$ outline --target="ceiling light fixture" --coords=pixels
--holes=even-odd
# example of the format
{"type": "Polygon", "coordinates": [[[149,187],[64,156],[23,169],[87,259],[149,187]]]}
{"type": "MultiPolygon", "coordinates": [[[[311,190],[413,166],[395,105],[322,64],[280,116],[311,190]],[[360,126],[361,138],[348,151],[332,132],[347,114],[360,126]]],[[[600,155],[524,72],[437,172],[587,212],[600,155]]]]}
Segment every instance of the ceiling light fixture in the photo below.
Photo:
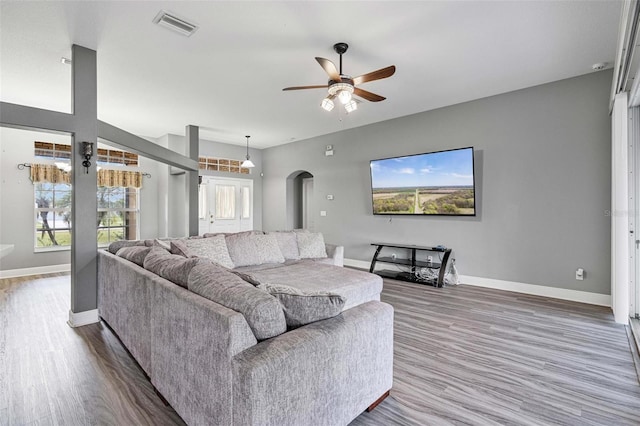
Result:
{"type": "Polygon", "coordinates": [[[357,102],[353,99],[350,100],[350,101],[345,104],[345,110],[349,113],[353,112],[353,111],[357,110],[357,102]]]}
{"type": "Polygon", "coordinates": [[[198,26],[183,19],[169,13],[163,10],[162,10],[154,17],[153,22],[157,24],[180,34],[188,37],[198,30],[198,26]]]}
{"type": "Polygon", "coordinates": [[[329,111],[331,111],[334,107],[334,103],[332,99],[336,96],[334,95],[330,95],[323,99],[321,106],[324,110],[329,111]]]}
{"type": "Polygon", "coordinates": [[[247,138],[247,148],[246,159],[241,165],[242,168],[251,168],[255,167],[254,163],[250,160],[249,149],[249,140],[250,136],[246,135],[248,136],[244,136],[247,138]]]}

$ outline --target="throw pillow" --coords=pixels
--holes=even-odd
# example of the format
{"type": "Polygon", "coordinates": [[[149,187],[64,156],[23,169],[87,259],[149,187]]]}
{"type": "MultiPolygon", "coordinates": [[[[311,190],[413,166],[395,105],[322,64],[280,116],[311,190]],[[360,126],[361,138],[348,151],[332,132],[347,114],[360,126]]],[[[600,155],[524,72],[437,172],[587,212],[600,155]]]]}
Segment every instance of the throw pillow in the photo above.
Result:
{"type": "Polygon", "coordinates": [[[268,284],[262,284],[257,287],[264,290],[278,299],[283,307],[286,322],[288,327],[293,328],[299,327],[303,325],[333,317],[341,313],[346,301],[345,297],[339,295],[326,292],[314,292],[306,293],[298,289],[289,286],[268,284]]]}
{"type": "Polygon", "coordinates": [[[285,259],[280,249],[275,235],[271,234],[260,234],[251,236],[256,246],[260,260],[260,264],[275,263],[284,263],[285,259]]]}
{"type": "Polygon", "coordinates": [[[170,250],[170,241],[157,239],[154,239],[153,242],[153,247],[160,247],[166,250],[170,250]]]}
{"type": "Polygon", "coordinates": [[[170,251],[172,254],[179,255],[185,257],[193,257],[185,241],[181,240],[175,240],[170,242],[170,251]]]}
{"type": "Polygon", "coordinates": [[[261,264],[260,258],[256,244],[254,242],[253,235],[249,233],[240,233],[236,234],[228,235],[225,238],[230,257],[236,267],[255,265],[261,264]]]}
{"type": "Polygon", "coordinates": [[[275,235],[277,241],[280,249],[283,256],[286,260],[300,260],[300,255],[296,235],[293,231],[283,231],[281,232],[276,232],[268,233],[275,235]]]}
{"type": "Polygon", "coordinates": [[[298,246],[300,253],[300,258],[327,258],[326,248],[323,237],[321,233],[302,233],[295,233],[297,240],[298,246]]]}
{"type": "Polygon", "coordinates": [[[130,246],[126,247],[123,247],[117,251],[116,255],[134,263],[142,267],[145,259],[151,249],[150,247],[142,246],[130,246]]]}
{"type": "Polygon", "coordinates": [[[262,340],[277,336],[285,332],[287,327],[282,307],[278,301],[272,296],[244,281],[239,277],[218,265],[210,263],[198,265],[192,269],[188,279],[188,289],[193,292],[212,301],[242,314],[258,340],[262,340]]]}
{"type": "Polygon", "coordinates": [[[207,258],[229,269],[234,268],[234,264],[231,258],[230,258],[224,236],[220,235],[214,237],[198,239],[189,239],[185,241],[190,257],[202,257],[207,258]]]}
{"type": "Polygon", "coordinates": [[[144,268],[174,283],[186,288],[188,284],[187,282],[189,274],[193,267],[201,263],[210,263],[206,259],[196,258],[185,258],[181,256],[172,254],[161,247],[155,247],[151,248],[144,260],[143,264],[144,268]]]}

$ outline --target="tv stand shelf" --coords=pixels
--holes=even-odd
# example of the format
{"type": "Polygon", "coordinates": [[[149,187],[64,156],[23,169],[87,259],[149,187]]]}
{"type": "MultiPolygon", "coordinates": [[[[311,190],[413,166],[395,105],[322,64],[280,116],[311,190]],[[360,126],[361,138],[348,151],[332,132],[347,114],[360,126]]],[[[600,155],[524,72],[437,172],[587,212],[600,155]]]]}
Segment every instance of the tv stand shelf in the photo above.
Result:
{"type": "Polygon", "coordinates": [[[423,284],[430,284],[439,287],[443,286],[449,258],[452,250],[447,248],[387,243],[371,243],[377,248],[372,260],[369,272],[378,274],[383,277],[396,279],[423,284]],[[384,247],[409,250],[410,258],[402,258],[387,256],[379,256],[384,247]],[[399,265],[410,268],[408,271],[401,271],[383,270],[375,271],[375,267],[378,262],[399,265]],[[442,257],[439,262],[428,262],[425,255],[424,260],[418,260],[417,253],[422,251],[429,252],[442,253],[442,257]],[[425,279],[418,276],[417,271],[418,268],[427,268],[433,270],[438,270],[437,278],[425,279]]]}

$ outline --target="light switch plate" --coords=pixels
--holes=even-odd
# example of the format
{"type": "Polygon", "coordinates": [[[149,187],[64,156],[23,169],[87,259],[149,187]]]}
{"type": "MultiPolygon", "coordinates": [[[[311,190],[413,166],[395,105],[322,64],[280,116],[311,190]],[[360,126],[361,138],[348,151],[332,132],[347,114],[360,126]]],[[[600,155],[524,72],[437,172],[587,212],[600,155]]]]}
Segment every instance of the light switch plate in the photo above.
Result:
{"type": "Polygon", "coordinates": [[[327,216],[327,212],[323,210],[324,211],[320,211],[320,216],[324,217],[327,216]]]}

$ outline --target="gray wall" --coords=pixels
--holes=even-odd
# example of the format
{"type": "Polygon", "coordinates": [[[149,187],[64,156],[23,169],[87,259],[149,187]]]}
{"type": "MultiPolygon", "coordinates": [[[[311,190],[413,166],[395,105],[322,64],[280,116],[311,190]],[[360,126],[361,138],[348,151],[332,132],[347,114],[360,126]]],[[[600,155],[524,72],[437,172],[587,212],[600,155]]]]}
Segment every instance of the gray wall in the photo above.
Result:
{"type": "MultiPolygon", "coordinates": [[[[610,219],[605,213],[610,207],[610,144],[611,132],[608,103],[612,72],[605,71],[535,87],[263,150],[263,198],[270,201],[263,211],[263,224],[265,231],[286,228],[286,177],[296,170],[306,170],[313,174],[316,209],[316,228],[324,234],[326,241],[344,245],[346,258],[370,261],[374,250],[369,244],[376,241],[429,245],[443,244],[453,249],[460,274],[606,294],[610,293],[610,219]],[[478,217],[404,217],[372,216],[369,161],[373,159],[456,148],[474,145],[478,217]],[[586,280],[575,281],[577,267],[585,268],[586,280]],[[334,157],[324,157],[324,146],[334,145],[334,157]],[[332,202],[326,199],[327,193],[336,196],[332,202]],[[319,210],[327,210],[327,217],[320,217],[319,210]]],[[[366,103],[361,112],[376,105],[366,103]]]]}

